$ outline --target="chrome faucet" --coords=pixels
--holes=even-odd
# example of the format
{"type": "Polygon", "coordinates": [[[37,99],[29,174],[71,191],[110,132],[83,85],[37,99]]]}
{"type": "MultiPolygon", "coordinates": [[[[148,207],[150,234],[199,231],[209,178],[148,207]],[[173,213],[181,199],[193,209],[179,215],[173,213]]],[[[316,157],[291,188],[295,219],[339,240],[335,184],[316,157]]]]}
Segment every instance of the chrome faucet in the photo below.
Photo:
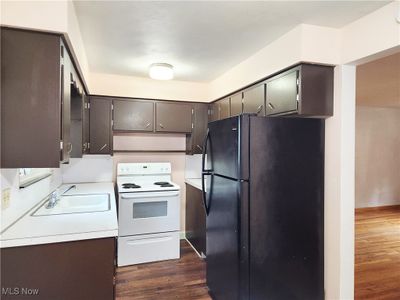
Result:
{"type": "Polygon", "coordinates": [[[60,199],[60,197],[69,191],[74,188],[76,188],[76,185],[71,185],[70,187],[65,190],[62,194],[58,195],[57,191],[54,191],[50,194],[48,204],[47,202],[46,208],[49,209],[54,207],[60,199]]]}

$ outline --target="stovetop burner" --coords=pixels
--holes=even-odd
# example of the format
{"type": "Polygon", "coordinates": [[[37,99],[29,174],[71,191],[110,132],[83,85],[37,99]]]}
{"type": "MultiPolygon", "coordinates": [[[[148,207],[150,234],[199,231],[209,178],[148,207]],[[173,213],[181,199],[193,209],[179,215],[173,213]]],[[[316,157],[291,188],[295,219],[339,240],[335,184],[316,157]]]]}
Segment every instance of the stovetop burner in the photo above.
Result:
{"type": "Polygon", "coordinates": [[[153,184],[158,185],[161,187],[173,187],[173,185],[168,182],[156,182],[153,184]]]}
{"type": "Polygon", "coordinates": [[[138,185],[133,183],[126,183],[122,184],[123,189],[124,188],[129,188],[127,189],[132,188],[140,188],[142,187],[138,185]]]}

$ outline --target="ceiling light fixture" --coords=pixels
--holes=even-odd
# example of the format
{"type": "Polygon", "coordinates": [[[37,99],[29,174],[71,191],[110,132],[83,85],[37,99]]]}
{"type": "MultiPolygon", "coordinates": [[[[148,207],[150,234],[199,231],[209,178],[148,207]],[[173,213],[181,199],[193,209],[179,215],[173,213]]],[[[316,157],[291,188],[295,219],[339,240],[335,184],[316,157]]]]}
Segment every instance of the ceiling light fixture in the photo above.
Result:
{"type": "Polygon", "coordinates": [[[155,63],[150,66],[149,71],[149,75],[152,79],[163,80],[168,80],[173,79],[174,74],[173,73],[173,66],[169,64],[165,63],[155,63]]]}

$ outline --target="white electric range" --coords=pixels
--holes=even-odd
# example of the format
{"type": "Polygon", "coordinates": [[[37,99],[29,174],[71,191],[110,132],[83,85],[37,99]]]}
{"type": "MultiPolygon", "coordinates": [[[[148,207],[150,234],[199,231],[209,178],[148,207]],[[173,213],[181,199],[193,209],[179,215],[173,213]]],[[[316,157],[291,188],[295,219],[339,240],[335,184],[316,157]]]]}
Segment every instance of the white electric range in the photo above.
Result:
{"type": "Polygon", "coordinates": [[[180,226],[180,187],[171,181],[171,163],[119,163],[117,167],[118,211],[118,217],[119,229],[117,259],[118,266],[122,266],[171,259],[180,258],[179,230],[180,226]]]}

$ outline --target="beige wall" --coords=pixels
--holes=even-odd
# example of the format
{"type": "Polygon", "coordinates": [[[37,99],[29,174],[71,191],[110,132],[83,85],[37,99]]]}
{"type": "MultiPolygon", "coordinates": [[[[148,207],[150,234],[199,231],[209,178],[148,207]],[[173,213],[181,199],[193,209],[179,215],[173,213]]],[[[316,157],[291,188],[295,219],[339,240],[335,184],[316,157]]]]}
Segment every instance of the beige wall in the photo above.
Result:
{"type": "Polygon", "coordinates": [[[117,75],[113,74],[95,73],[90,73],[90,89],[92,94],[94,94],[127,97],[144,98],[161,99],[174,100],[195,101],[204,102],[209,100],[208,93],[208,84],[199,82],[178,81],[174,80],[168,81],[155,80],[148,78],[117,75]]]}
{"type": "Polygon", "coordinates": [[[367,207],[400,204],[400,108],[385,108],[361,106],[357,106],[356,115],[356,207],[367,207]]]}
{"type": "Polygon", "coordinates": [[[384,107],[400,108],[400,48],[399,52],[361,65],[357,67],[357,92],[356,97],[357,105],[367,106],[384,107]]]}

